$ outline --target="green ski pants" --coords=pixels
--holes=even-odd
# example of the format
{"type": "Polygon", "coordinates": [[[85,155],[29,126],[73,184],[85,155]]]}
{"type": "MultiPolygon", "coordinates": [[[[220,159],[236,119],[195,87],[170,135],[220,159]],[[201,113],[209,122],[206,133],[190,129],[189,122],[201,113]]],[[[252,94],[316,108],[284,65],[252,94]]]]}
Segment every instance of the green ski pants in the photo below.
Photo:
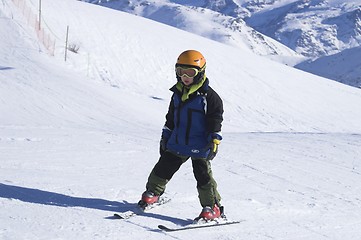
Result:
{"type": "MultiPolygon", "coordinates": [[[[172,177],[179,169],[181,165],[187,161],[190,157],[176,155],[168,151],[162,152],[159,160],[154,167],[149,176],[148,181],[146,185],[147,190],[151,191],[157,195],[161,195],[165,191],[166,185],[172,177]]],[[[211,167],[211,163],[205,159],[201,158],[191,158],[192,160],[193,173],[197,182],[198,198],[199,196],[200,203],[203,207],[208,206],[213,207],[216,203],[220,206],[221,198],[217,190],[217,184],[213,177],[211,167]]]]}

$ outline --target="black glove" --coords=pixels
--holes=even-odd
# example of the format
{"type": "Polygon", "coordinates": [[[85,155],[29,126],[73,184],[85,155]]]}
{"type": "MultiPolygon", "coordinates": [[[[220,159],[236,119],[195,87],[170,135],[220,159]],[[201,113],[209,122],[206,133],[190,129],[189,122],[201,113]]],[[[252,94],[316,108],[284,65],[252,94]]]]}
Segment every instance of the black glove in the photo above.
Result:
{"type": "Polygon", "coordinates": [[[167,139],[163,137],[161,137],[160,144],[160,154],[162,154],[162,152],[166,151],[167,148],[166,148],[168,140],[169,139],[167,139]]]}
{"type": "Polygon", "coordinates": [[[221,140],[215,138],[214,140],[213,138],[209,145],[210,148],[209,149],[210,151],[206,159],[207,160],[209,160],[207,161],[213,160],[216,155],[218,151],[218,145],[220,144],[221,140]]]}
{"type": "Polygon", "coordinates": [[[167,143],[169,138],[171,134],[171,130],[169,128],[165,127],[164,127],[162,131],[162,134],[160,142],[160,154],[162,154],[165,150],[166,152],[167,147],[167,143]]]}

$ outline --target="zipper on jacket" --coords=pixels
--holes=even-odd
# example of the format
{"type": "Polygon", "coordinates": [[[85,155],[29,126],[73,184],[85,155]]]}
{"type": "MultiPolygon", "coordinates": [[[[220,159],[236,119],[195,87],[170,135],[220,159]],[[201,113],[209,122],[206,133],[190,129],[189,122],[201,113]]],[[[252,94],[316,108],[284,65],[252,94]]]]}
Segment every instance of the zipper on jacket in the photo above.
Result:
{"type": "Polygon", "coordinates": [[[189,141],[189,136],[191,128],[192,120],[192,114],[194,110],[190,109],[188,109],[187,116],[187,121],[185,139],[185,144],[188,145],[189,141]]]}

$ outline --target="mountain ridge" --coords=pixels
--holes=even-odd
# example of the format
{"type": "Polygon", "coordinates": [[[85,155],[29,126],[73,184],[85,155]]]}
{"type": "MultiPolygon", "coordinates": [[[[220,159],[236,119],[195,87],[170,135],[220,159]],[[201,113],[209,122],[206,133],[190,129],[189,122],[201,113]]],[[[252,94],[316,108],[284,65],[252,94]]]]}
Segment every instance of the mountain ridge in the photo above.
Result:
{"type": "MultiPolygon", "coordinates": [[[[361,5],[357,1],[319,0],[243,0],[239,1],[231,0],[200,0],[192,1],[166,0],[150,1],[136,0],[127,2],[114,0],[110,1],[94,1],[88,0],[88,2],[138,15],[176,27],[221,42],[257,53],[290,65],[311,64],[318,58],[330,56],[329,61],[324,67],[331,70],[338,67],[336,60],[331,57],[345,50],[361,46],[361,5]],[[200,16],[194,18],[192,11],[200,16]],[[278,56],[284,56],[281,61],[278,56]]],[[[338,75],[319,75],[356,87],[361,87],[357,79],[357,75],[345,77],[338,75]]],[[[314,71],[310,73],[319,74],[324,71],[314,71]]],[[[354,69],[347,69],[352,73],[354,69]]],[[[361,64],[361,60],[356,60],[361,64]]]]}

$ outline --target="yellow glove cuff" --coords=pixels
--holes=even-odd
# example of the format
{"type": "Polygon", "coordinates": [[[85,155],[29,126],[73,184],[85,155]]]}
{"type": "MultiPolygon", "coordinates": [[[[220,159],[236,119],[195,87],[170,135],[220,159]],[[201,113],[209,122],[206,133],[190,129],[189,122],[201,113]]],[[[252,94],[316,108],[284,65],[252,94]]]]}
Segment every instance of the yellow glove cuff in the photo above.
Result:
{"type": "Polygon", "coordinates": [[[214,143],[212,151],[215,153],[217,152],[218,145],[219,145],[221,141],[217,139],[213,139],[213,143],[214,143]]]}
{"type": "Polygon", "coordinates": [[[221,140],[215,139],[213,139],[213,143],[216,143],[214,144],[219,145],[221,142],[221,140]]]}

